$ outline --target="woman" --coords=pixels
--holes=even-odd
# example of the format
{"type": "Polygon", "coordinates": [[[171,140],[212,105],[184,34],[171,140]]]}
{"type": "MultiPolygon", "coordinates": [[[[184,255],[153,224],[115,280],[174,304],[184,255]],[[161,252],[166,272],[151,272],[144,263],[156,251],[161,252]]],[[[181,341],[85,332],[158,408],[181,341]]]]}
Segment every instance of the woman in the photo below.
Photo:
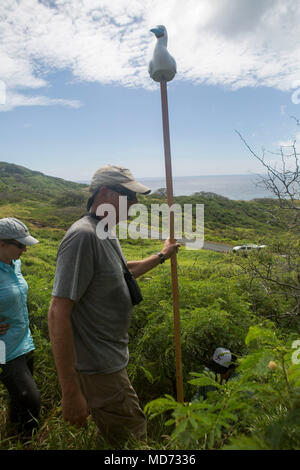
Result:
{"type": "Polygon", "coordinates": [[[27,247],[39,242],[30,235],[26,225],[14,218],[2,218],[0,222],[0,344],[2,353],[0,357],[0,379],[7,389],[9,394],[9,416],[11,425],[19,432],[30,432],[38,423],[40,407],[40,395],[33,378],[33,354],[34,346],[29,326],[27,303],[27,296],[28,286],[22,275],[20,257],[26,251],[27,247]]]}

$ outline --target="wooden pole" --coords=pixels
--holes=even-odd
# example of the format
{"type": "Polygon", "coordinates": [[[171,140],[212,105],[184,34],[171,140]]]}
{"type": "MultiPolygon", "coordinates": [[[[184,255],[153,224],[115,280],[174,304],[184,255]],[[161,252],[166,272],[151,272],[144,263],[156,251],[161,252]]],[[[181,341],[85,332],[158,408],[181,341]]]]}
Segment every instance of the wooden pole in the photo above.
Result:
{"type": "MultiPolygon", "coordinates": [[[[173,299],[174,330],[175,348],[176,370],[177,400],[182,403],[183,401],[183,387],[182,370],[181,347],[180,322],[179,307],[177,261],[176,253],[174,253],[171,258],[172,291],[173,299]]],[[[167,194],[167,201],[170,208],[173,204],[173,188],[172,175],[171,154],[170,145],[169,122],[168,111],[167,88],[167,84],[165,80],[160,81],[162,111],[163,131],[164,143],[165,167],[167,194]]],[[[173,210],[170,214],[170,237],[171,241],[174,241],[174,214],[173,210]]]]}

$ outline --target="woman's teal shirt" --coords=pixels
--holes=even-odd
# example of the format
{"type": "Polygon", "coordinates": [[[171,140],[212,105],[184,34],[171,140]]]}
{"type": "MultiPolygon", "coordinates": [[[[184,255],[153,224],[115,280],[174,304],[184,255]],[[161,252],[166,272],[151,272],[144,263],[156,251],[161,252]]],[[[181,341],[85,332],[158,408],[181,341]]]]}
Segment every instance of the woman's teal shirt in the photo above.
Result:
{"type": "Polygon", "coordinates": [[[4,341],[5,345],[6,362],[7,362],[34,349],[34,345],[29,326],[27,303],[27,296],[28,288],[27,283],[23,277],[21,271],[21,260],[13,260],[11,266],[0,261],[0,319],[4,317],[4,323],[8,323],[9,327],[5,334],[0,336],[0,341],[4,341]]]}

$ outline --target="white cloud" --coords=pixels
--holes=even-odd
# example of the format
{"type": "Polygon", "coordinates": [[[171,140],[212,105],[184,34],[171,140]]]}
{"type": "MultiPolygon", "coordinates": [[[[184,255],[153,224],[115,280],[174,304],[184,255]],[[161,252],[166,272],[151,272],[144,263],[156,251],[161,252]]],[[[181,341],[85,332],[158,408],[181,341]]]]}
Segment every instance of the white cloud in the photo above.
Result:
{"type": "Polygon", "coordinates": [[[165,24],[168,30],[170,51],[176,59],[178,67],[177,79],[226,85],[235,89],[247,86],[266,86],[284,90],[290,90],[300,87],[300,4],[291,0],[167,0],[163,2],[157,0],[1,0],[0,13],[0,80],[5,82],[8,93],[7,109],[26,104],[79,106],[78,101],[53,99],[41,96],[29,98],[27,93],[21,98],[22,89],[38,89],[48,86],[47,72],[68,69],[76,79],[104,83],[118,83],[127,86],[139,86],[151,88],[152,84],[147,71],[155,40],[149,29],[157,24],[165,24]]]}
{"type": "Polygon", "coordinates": [[[0,107],[0,112],[9,111],[16,107],[25,106],[40,106],[59,105],[66,106],[74,108],[82,107],[80,101],[76,100],[55,99],[51,99],[46,96],[27,96],[23,94],[8,91],[6,94],[6,98],[3,103],[0,107]]]}

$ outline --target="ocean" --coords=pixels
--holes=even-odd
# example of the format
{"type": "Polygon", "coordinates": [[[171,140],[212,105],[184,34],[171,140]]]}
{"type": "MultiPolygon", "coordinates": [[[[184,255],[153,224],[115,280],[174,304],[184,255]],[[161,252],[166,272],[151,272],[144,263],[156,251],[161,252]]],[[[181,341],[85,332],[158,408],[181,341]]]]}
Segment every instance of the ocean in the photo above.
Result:
{"type": "MultiPolygon", "coordinates": [[[[173,177],[173,192],[175,196],[186,195],[190,195],[196,192],[211,192],[228,198],[234,200],[249,200],[259,198],[274,197],[271,193],[266,190],[262,185],[258,185],[258,181],[264,176],[260,175],[243,174],[245,175],[217,175],[201,176],[173,177]]],[[[157,178],[138,178],[136,179],[149,187],[152,191],[166,187],[165,179],[156,177],[157,178]]]]}
{"type": "MultiPolygon", "coordinates": [[[[258,182],[264,175],[242,174],[244,175],[219,175],[197,176],[173,177],[173,192],[175,196],[190,195],[201,191],[214,193],[228,198],[234,200],[249,200],[258,198],[275,197],[265,189],[262,185],[258,185],[258,182]]],[[[165,178],[160,177],[142,178],[135,178],[153,191],[166,187],[166,183],[165,178]]],[[[89,184],[89,181],[76,181],[82,183],[89,184]]]]}

